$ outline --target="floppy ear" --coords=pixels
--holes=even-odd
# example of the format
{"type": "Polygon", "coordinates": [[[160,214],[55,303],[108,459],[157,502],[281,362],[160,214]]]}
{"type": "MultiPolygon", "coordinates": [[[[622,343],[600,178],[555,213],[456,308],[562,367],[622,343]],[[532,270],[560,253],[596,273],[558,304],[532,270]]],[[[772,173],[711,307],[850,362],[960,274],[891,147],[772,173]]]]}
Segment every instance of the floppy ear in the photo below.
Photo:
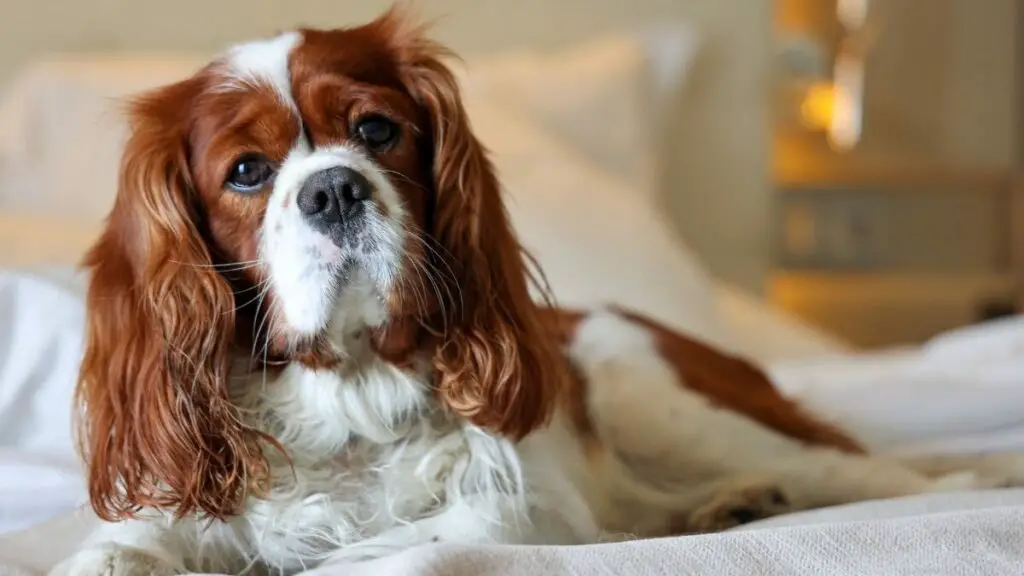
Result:
{"type": "Polygon", "coordinates": [[[502,200],[495,171],[484,148],[472,132],[455,79],[440,59],[445,51],[414,33],[403,38],[397,33],[407,86],[428,114],[431,123],[430,144],[435,197],[431,236],[440,247],[436,252],[448,261],[439,263],[442,278],[450,268],[452,301],[447,302],[440,327],[446,331],[433,361],[440,377],[436,384],[441,397],[451,409],[475,423],[519,439],[547,420],[565,375],[564,361],[559,355],[560,349],[543,323],[528,290],[532,278],[525,263],[527,257],[513,231],[502,200]]]}
{"type": "Polygon", "coordinates": [[[183,111],[195,95],[194,79],[151,93],[137,100],[131,107],[132,132],[122,158],[118,195],[105,229],[83,264],[92,272],[87,299],[87,334],[77,390],[77,423],[79,446],[87,462],[90,502],[99,516],[110,521],[130,516],[143,507],[171,508],[178,517],[201,512],[218,518],[238,512],[247,488],[265,477],[266,469],[255,435],[244,426],[228,400],[229,349],[234,335],[234,296],[227,282],[215,271],[197,225],[199,217],[187,166],[187,126],[183,111]]]}

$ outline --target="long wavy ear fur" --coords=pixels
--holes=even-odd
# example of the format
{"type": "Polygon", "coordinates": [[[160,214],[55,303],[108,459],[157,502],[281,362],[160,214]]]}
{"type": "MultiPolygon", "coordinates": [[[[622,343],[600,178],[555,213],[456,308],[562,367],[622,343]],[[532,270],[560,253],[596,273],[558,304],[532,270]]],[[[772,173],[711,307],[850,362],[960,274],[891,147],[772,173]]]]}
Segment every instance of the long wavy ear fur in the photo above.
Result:
{"type": "Polygon", "coordinates": [[[445,306],[446,314],[438,327],[445,330],[434,360],[440,397],[453,411],[480,425],[518,439],[549,419],[566,374],[559,347],[544,324],[528,291],[532,277],[526,264],[528,258],[510,225],[492,163],[472,130],[455,78],[442,59],[450,54],[442,47],[427,40],[420,29],[406,25],[400,10],[393,10],[371,25],[392,42],[407,86],[430,118],[429,147],[431,151],[435,201],[431,234],[447,261],[439,266],[452,270],[453,284],[447,292],[457,296],[445,306]]]}
{"type": "Polygon", "coordinates": [[[187,107],[197,93],[198,77],[143,96],[130,106],[131,134],[122,159],[118,195],[104,232],[83,263],[91,273],[87,302],[87,334],[77,393],[79,446],[87,462],[90,502],[99,516],[111,522],[132,515],[145,506],[168,509],[180,517],[197,512],[219,518],[239,512],[247,489],[259,487],[266,477],[266,466],[254,433],[243,424],[228,399],[229,352],[234,334],[234,298],[231,288],[215,270],[198,226],[201,217],[190,181],[187,160],[187,107]]]}

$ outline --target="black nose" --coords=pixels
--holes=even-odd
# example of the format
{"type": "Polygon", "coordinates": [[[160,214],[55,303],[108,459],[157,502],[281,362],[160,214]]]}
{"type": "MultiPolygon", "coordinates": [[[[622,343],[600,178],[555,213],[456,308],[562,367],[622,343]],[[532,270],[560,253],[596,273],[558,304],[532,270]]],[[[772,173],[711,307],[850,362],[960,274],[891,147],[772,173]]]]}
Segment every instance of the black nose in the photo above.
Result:
{"type": "Polygon", "coordinates": [[[309,218],[324,224],[340,222],[352,209],[363,201],[372,198],[372,184],[359,172],[347,167],[334,167],[314,174],[309,177],[299,192],[297,202],[300,211],[309,218]]]}

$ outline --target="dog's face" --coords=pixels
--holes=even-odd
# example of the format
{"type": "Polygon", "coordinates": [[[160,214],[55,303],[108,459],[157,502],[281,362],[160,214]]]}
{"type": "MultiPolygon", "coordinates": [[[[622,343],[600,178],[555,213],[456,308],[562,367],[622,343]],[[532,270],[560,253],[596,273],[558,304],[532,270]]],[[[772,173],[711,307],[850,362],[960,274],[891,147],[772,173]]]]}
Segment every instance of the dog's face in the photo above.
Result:
{"type": "Polygon", "coordinates": [[[122,517],[145,505],[172,509],[183,515],[199,509],[217,517],[236,512],[249,489],[268,480],[261,433],[246,427],[227,391],[227,381],[241,353],[256,362],[292,362],[327,370],[346,360],[345,339],[368,333],[380,359],[397,363],[410,355],[430,360],[426,380],[448,411],[495,431],[519,438],[547,419],[564,376],[559,352],[530,297],[524,255],[505,214],[494,170],[470,127],[454,77],[440,59],[445,52],[393,12],[365,26],[329,31],[304,30],[234,48],[190,78],[138,97],[130,108],[131,134],[122,159],[120,186],[106,229],[85,262],[92,273],[88,302],[89,326],[78,391],[93,507],[106,519],[122,517]]]}
{"type": "Polygon", "coordinates": [[[265,353],[290,354],[329,332],[353,331],[382,324],[393,315],[431,312],[409,308],[434,304],[435,293],[424,291],[425,286],[450,279],[418,277],[434,271],[428,256],[430,214],[435,192],[430,162],[431,119],[408,86],[386,37],[369,28],[324,32],[307,30],[237,47],[177,89],[177,94],[158,93],[148,106],[181,109],[188,122],[172,129],[183,130],[188,152],[188,175],[212,258],[240,294],[244,289],[250,298],[241,304],[258,322],[252,337],[265,353]]]}

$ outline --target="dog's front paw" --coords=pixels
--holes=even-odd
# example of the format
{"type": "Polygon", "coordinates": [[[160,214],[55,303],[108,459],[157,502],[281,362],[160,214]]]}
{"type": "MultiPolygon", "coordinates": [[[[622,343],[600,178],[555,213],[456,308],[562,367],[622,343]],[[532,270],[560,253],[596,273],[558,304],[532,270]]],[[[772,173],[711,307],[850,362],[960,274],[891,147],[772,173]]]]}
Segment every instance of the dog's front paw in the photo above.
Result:
{"type": "Polygon", "coordinates": [[[740,485],[733,489],[723,490],[706,503],[689,513],[683,521],[686,533],[703,533],[720,531],[792,511],[790,499],[776,483],[755,483],[745,486],[740,485]]]}
{"type": "Polygon", "coordinates": [[[114,545],[105,546],[81,550],[51,570],[50,576],[173,576],[177,573],[170,565],[138,548],[114,545]]]}

